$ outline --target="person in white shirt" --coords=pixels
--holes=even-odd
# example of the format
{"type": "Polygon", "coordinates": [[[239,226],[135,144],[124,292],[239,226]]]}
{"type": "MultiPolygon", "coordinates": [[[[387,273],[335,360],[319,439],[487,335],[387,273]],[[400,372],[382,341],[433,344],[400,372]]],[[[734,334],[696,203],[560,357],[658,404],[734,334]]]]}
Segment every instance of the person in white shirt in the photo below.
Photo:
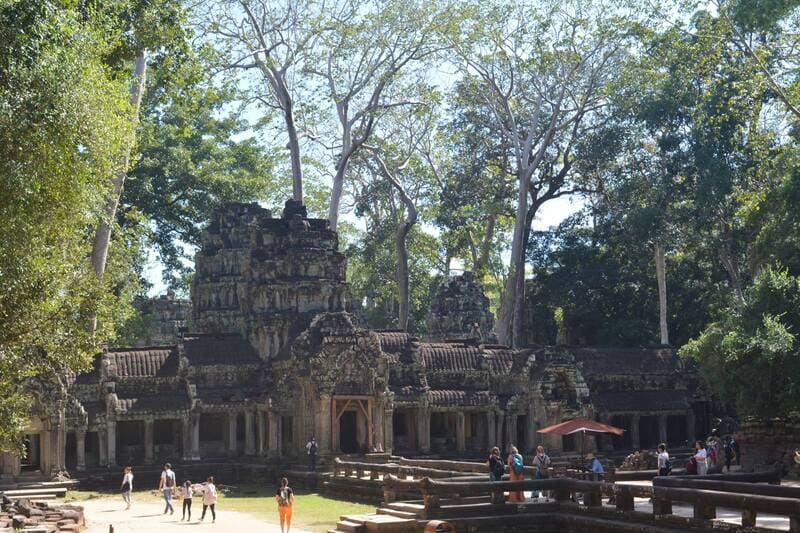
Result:
{"type": "Polygon", "coordinates": [[[693,456],[697,464],[697,475],[706,475],[708,469],[707,458],[707,452],[703,443],[698,440],[695,444],[695,455],[693,456]]]}
{"type": "Polygon", "coordinates": [[[175,489],[176,481],[176,477],[174,471],[172,471],[170,463],[166,463],[163,470],[160,478],[159,491],[163,492],[163,496],[165,501],[165,509],[163,514],[165,514],[169,511],[170,515],[174,513],[172,502],[173,493],[175,489]]]}
{"type": "Polygon", "coordinates": [[[123,472],[123,476],[121,484],[121,489],[123,500],[127,504],[126,509],[130,509],[131,505],[132,485],[133,480],[132,467],[130,466],[126,466],[123,472]]]}
{"type": "Polygon", "coordinates": [[[668,452],[666,450],[666,445],[663,443],[658,445],[658,453],[657,457],[658,465],[658,476],[668,476],[671,469],[671,465],[668,452]]]}
{"type": "Polygon", "coordinates": [[[182,517],[181,522],[185,519],[190,522],[191,518],[191,508],[192,504],[193,492],[191,481],[188,480],[184,482],[181,488],[181,497],[183,502],[182,509],[182,517]],[[188,513],[188,519],[187,516],[187,511],[188,513]]]}
{"type": "Polygon", "coordinates": [[[203,490],[203,509],[200,521],[203,521],[207,510],[210,506],[212,517],[212,523],[214,523],[216,518],[215,509],[215,505],[217,501],[217,491],[214,482],[214,478],[209,476],[203,490]]]}

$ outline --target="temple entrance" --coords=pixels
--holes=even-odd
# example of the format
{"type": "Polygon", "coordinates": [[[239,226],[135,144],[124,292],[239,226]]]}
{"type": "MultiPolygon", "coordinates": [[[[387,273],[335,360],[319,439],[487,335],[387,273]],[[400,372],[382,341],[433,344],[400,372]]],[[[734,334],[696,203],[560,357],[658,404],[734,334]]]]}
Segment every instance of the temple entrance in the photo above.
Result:
{"type": "Polygon", "coordinates": [[[332,444],[339,450],[345,453],[356,453],[373,450],[373,401],[371,397],[353,396],[339,396],[332,399],[331,419],[332,444]]]}
{"type": "Polygon", "coordinates": [[[357,437],[357,422],[356,411],[347,411],[342,413],[340,420],[339,435],[340,433],[340,448],[343,453],[358,453],[359,449],[359,445],[357,437]]]}
{"type": "Polygon", "coordinates": [[[24,456],[21,460],[21,467],[22,471],[35,471],[40,469],[40,434],[27,434],[24,439],[24,445],[25,451],[24,456]]]}
{"type": "Polygon", "coordinates": [[[655,448],[659,443],[659,431],[658,422],[659,418],[656,416],[641,416],[639,422],[640,448],[641,450],[655,448]]]}
{"type": "Polygon", "coordinates": [[[669,415],[667,419],[667,429],[668,443],[672,446],[684,446],[689,445],[687,433],[687,423],[686,416],[682,415],[669,415]]]}

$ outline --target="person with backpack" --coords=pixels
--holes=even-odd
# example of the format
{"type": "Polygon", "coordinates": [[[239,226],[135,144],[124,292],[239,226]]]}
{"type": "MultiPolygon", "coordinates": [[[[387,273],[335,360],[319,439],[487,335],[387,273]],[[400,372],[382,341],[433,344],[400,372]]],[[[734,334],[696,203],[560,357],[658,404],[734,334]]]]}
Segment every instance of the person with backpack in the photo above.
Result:
{"type": "Polygon", "coordinates": [[[191,481],[188,480],[184,482],[181,488],[182,508],[182,516],[181,521],[186,520],[191,522],[191,510],[193,495],[193,491],[191,481]],[[188,512],[188,518],[186,517],[188,512]]]}
{"type": "Polygon", "coordinates": [[[316,465],[318,449],[318,445],[316,440],[314,436],[311,436],[307,442],[306,447],[307,453],[309,457],[309,472],[316,472],[316,465]]]}
{"type": "Polygon", "coordinates": [[[500,451],[498,447],[493,447],[486,464],[489,469],[490,479],[492,481],[502,481],[502,478],[505,472],[505,466],[500,456],[500,451]]]}
{"type": "Polygon", "coordinates": [[[662,443],[658,445],[658,453],[657,457],[658,465],[658,476],[667,476],[670,474],[672,467],[669,455],[666,449],[666,444],[662,443]]]}
{"type": "MultiPolygon", "coordinates": [[[[545,452],[543,445],[537,446],[536,455],[533,457],[532,464],[536,469],[534,479],[548,479],[550,476],[549,469],[551,465],[551,460],[545,452]]],[[[537,499],[542,496],[542,492],[539,491],[536,496],[537,499]]]]}
{"type": "Polygon", "coordinates": [[[159,488],[158,490],[163,493],[163,495],[165,502],[165,509],[163,514],[169,513],[173,515],[174,511],[172,504],[172,499],[176,484],[175,479],[176,479],[175,472],[173,471],[170,463],[165,463],[160,479],[159,488]]]}
{"type": "Polygon", "coordinates": [[[278,504],[279,520],[282,533],[289,533],[291,525],[292,515],[292,510],[294,499],[293,491],[288,485],[288,481],[286,477],[280,479],[280,486],[276,492],[276,500],[278,504]],[[284,523],[286,527],[284,531],[284,523]]]}
{"type": "Polygon", "coordinates": [[[216,516],[215,511],[215,506],[217,502],[217,492],[213,476],[209,476],[206,483],[204,484],[203,493],[203,508],[200,520],[201,523],[204,519],[207,510],[210,506],[212,517],[212,523],[215,523],[216,516]]]}
{"type": "MultiPolygon", "coordinates": [[[[509,468],[509,477],[510,481],[519,481],[524,480],[524,460],[522,456],[519,452],[516,446],[512,445],[507,460],[507,464],[509,468]]],[[[509,502],[521,502],[525,499],[522,491],[509,491],[509,502]]]]}
{"type": "Polygon", "coordinates": [[[727,466],[727,471],[730,472],[732,463],[735,458],[735,452],[730,437],[727,437],[724,446],[723,450],[724,456],[724,462],[726,468],[727,466]]]}

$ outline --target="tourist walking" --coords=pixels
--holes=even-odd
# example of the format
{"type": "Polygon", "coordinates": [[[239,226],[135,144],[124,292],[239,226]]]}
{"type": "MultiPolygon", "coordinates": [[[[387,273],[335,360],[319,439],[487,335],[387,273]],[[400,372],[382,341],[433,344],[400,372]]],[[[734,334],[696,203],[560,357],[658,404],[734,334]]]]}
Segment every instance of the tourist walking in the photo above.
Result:
{"type": "Polygon", "coordinates": [[[217,502],[217,492],[213,476],[209,476],[206,483],[204,484],[203,493],[203,508],[200,521],[202,522],[205,517],[207,509],[210,507],[212,518],[212,523],[215,523],[216,516],[215,511],[215,506],[217,502]]]}
{"type": "MultiPolygon", "coordinates": [[[[507,464],[509,468],[509,475],[510,481],[520,481],[524,480],[524,461],[516,446],[512,445],[507,460],[507,464]]],[[[522,491],[509,491],[509,502],[521,502],[525,499],[522,491]]]]}
{"type": "Polygon", "coordinates": [[[162,492],[165,502],[165,509],[163,514],[169,513],[173,515],[174,511],[172,504],[173,492],[174,494],[176,483],[176,477],[170,463],[165,463],[160,479],[159,488],[158,490],[162,492]]]}
{"type": "Polygon", "coordinates": [[[701,475],[706,475],[708,466],[707,463],[707,452],[705,447],[701,441],[697,441],[695,444],[695,453],[693,457],[697,465],[697,474],[703,476],[701,475]]]}
{"type": "Polygon", "coordinates": [[[191,481],[188,480],[184,482],[181,488],[182,508],[182,516],[181,521],[186,520],[191,522],[191,511],[193,495],[193,491],[191,481]]]}
{"type": "Polygon", "coordinates": [[[316,472],[316,465],[318,449],[318,445],[316,440],[314,436],[311,436],[306,444],[307,454],[309,458],[309,472],[316,472]]]}
{"type": "Polygon", "coordinates": [[[671,463],[669,455],[666,449],[666,444],[662,443],[658,446],[657,464],[658,468],[658,476],[668,476],[671,470],[671,463]]]}
{"type": "Polygon", "coordinates": [[[288,485],[288,481],[286,477],[280,479],[280,486],[276,492],[276,501],[278,505],[280,527],[282,533],[289,533],[291,525],[292,515],[292,510],[294,499],[293,491],[288,485]]]}
{"type": "Polygon", "coordinates": [[[723,450],[724,456],[724,465],[729,473],[731,470],[731,465],[735,457],[735,453],[731,442],[731,438],[727,436],[724,446],[723,450]]]}
{"type": "MultiPolygon", "coordinates": [[[[545,452],[544,446],[538,445],[536,450],[536,454],[532,460],[532,464],[535,469],[534,479],[546,479],[550,478],[549,469],[551,465],[551,460],[545,452]]],[[[542,492],[538,490],[536,498],[542,497],[542,492]]]]}
{"type": "Polygon", "coordinates": [[[490,453],[490,455],[486,463],[489,469],[490,479],[492,481],[502,481],[503,474],[505,473],[505,466],[500,456],[500,451],[498,447],[493,447],[490,453]]]}
{"type": "Polygon", "coordinates": [[[126,510],[130,509],[131,505],[131,500],[133,485],[132,486],[133,481],[132,466],[126,466],[123,471],[123,476],[120,489],[122,494],[123,499],[126,504],[126,510]]]}

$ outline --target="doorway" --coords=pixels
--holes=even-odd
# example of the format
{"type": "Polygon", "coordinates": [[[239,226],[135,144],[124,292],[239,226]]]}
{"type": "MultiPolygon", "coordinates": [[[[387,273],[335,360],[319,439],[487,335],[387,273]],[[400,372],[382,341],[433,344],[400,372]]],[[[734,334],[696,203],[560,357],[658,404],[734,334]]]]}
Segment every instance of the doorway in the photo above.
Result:
{"type": "Polygon", "coordinates": [[[339,424],[340,448],[343,453],[359,453],[359,447],[357,435],[357,412],[350,410],[342,412],[339,424]]]}

